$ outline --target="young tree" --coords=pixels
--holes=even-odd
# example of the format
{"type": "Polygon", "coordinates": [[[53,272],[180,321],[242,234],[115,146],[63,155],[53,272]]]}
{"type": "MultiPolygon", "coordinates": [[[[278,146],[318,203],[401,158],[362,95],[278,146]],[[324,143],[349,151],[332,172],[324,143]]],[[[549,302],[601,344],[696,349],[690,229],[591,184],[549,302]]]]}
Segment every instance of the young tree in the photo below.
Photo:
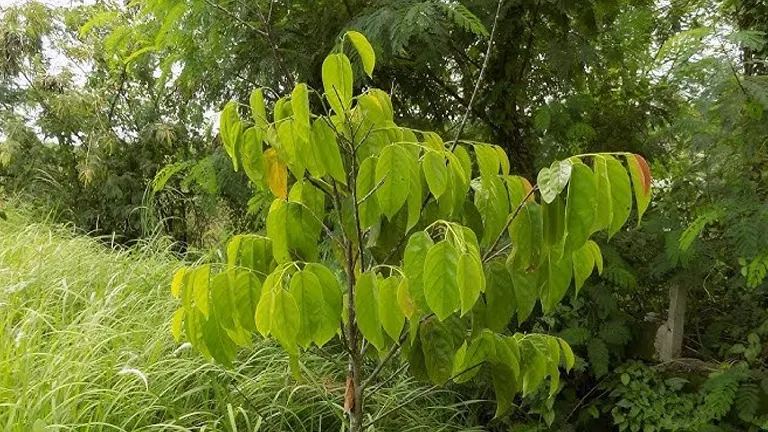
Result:
{"type": "Polygon", "coordinates": [[[177,340],[184,336],[204,355],[227,366],[255,332],[276,339],[287,353],[296,374],[301,351],[338,338],[349,360],[345,409],[349,412],[350,431],[362,431],[365,394],[398,355],[414,376],[440,384],[469,381],[485,367],[492,378],[498,403],[497,416],[509,411],[516,393],[528,394],[549,378],[549,395],[558,392],[560,365],[569,370],[575,360],[568,344],[550,335],[510,332],[510,321],[523,322],[539,301],[544,312],[552,311],[574,282],[577,293],[594,268],[602,270],[602,255],[590,236],[603,229],[613,236],[628,219],[634,195],[640,220],[649,203],[651,179],[645,159],[633,154],[586,154],[559,161],[539,172],[535,187],[524,178],[510,174],[508,157],[498,146],[470,141],[444,142],[438,134],[396,126],[389,95],[374,87],[354,96],[352,67],[343,47],[352,43],[368,77],[374,72],[375,54],[362,33],[346,33],[337,52],[328,56],[322,66],[323,93],[298,83],[290,95],[276,101],[272,122],[267,117],[262,88],[252,92],[249,118],[240,118],[238,102],[229,102],[222,112],[220,135],[236,169],[242,168],[255,185],[269,189],[275,197],[266,220],[266,235],[236,235],[228,245],[226,269],[209,264],[177,271],[171,289],[183,305],[174,315],[172,329],[177,340]],[[332,253],[321,258],[317,244],[330,242],[332,253]]]}

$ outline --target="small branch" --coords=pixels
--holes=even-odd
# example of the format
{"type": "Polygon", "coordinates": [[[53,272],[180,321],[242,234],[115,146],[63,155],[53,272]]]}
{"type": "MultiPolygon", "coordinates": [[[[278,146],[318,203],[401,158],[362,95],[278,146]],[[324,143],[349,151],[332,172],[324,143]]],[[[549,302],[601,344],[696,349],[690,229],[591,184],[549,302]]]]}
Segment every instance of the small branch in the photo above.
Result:
{"type": "Polygon", "coordinates": [[[368,199],[382,186],[388,175],[389,174],[387,174],[362,198],[358,201],[356,203],[358,206],[365,202],[368,199]]]}
{"type": "Polygon", "coordinates": [[[493,256],[493,252],[503,235],[517,216],[524,206],[528,200],[538,189],[538,185],[535,185],[526,195],[517,207],[511,216],[507,221],[504,227],[486,252],[483,256],[482,262],[485,263],[493,256]]]}
{"type": "Polygon", "coordinates": [[[488,45],[485,57],[476,82],[473,92],[467,105],[467,108],[455,136],[451,149],[452,151],[458,145],[458,141],[467,121],[483,79],[485,71],[488,65],[494,40],[495,35],[501,8],[503,0],[499,0],[497,6],[489,39],[488,45]]]}
{"type": "Polygon", "coordinates": [[[394,356],[407,338],[408,332],[403,332],[398,341],[392,346],[383,359],[379,364],[363,382],[361,385],[361,390],[363,390],[369,386],[376,379],[383,369],[394,356]]]}
{"type": "Polygon", "coordinates": [[[210,0],[205,0],[205,3],[223,12],[236,21],[244,25],[253,31],[267,38],[267,32],[258,28],[254,26],[250,23],[242,19],[238,16],[222,6],[210,0]]]}

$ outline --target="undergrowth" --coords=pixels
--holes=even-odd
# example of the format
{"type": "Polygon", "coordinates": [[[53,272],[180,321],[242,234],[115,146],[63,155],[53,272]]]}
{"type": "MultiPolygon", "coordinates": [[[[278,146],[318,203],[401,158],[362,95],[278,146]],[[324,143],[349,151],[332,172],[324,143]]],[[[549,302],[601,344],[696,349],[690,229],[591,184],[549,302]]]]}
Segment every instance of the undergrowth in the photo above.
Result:
{"type": "MultiPolygon", "coordinates": [[[[129,249],[111,250],[98,241],[81,235],[68,228],[45,223],[33,223],[25,210],[11,210],[6,221],[0,220],[0,428],[8,432],[49,431],[339,431],[343,414],[344,377],[334,375],[334,371],[344,370],[343,355],[308,355],[304,360],[302,382],[297,382],[289,375],[286,355],[273,343],[256,339],[253,348],[245,351],[231,371],[204,361],[186,345],[176,344],[170,334],[168,318],[176,305],[169,294],[169,277],[181,263],[171,254],[148,242],[129,249]]],[[[379,430],[467,430],[460,425],[473,423],[465,410],[450,393],[418,384],[402,374],[373,393],[368,405],[379,430]]]]}

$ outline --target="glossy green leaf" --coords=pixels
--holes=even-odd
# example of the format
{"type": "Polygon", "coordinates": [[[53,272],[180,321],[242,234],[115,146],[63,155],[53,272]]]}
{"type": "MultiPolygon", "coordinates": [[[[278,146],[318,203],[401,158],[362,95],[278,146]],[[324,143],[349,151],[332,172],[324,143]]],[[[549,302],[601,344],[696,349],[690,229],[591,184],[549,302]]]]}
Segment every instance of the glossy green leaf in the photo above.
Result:
{"type": "MultiPolygon", "coordinates": [[[[485,322],[488,329],[497,332],[501,332],[505,330],[511,319],[517,309],[517,303],[515,295],[515,287],[510,273],[504,265],[498,261],[491,261],[486,267],[487,278],[486,295],[486,311],[485,322]]],[[[532,297],[534,302],[536,297],[532,297]]]]}
{"type": "Polygon", "coordinates": [[[455,349],[454,340],[446,322],[431,318],[425,321],[421,326],[419,330],[420,340],[424,355],[426,370],[431,381],[438,385],[442,385],[446,383],[451,376],[453,369],[453,365],[455,349]]]}
{"type": "Polygon", "coordinates": [[[259,129],[252,127],[246,130],[243,134],[241,142],[241,159],[244,171],[250,180],[258,184],[263,180],[265,175],[262,142],[262,135],[259,129]]]}
{"type": "Polygon", "coordinates": [[[392,144],[387,146],[382,150],[377,162],[375,172],[375,184],[382,184],[376,191],[376,197],[380,208],[382,212],[388,219],[392,219],[397,212],[406,202],[411,184],[409,167],[412,163],[411,156],[401,145],[392,144]]]}
{"type": "Polygon", "coordinates": [[[341,115],[351,104],[353,93],[353,74],[350,62],[347,56],[342,53],[328,55],[322,64],[322,78],[325,95],[330,106],[336,114],[341,115]]]}
{"type": "Polygon", "coordinates": [[[563,356],[563,363],[567,371],[569,371],[573,368],[575,361],[575,357],[573,353],[571,348],[566,341],[561,338],[557,338],[558,343],[560,344],[561,352],[563,356]]]}
{"type": "Polygon", "coordinates": [[[538,273],[533,271],[520,270],[516,269],[508,269],[511,278],[518,314],[518,322],[522,323],[529,317],[539,297],[538,273]]]}
{"type": "Polygon", "coordinates": [[[289,354],[298,355],[297,342],[297,338],[301,327],[301,318],[298,306],[293,296],[289,291],[282,289],[278,289],[273,292],[273,303],[271,333],[289,354]]]}
{"type": "Polygon", "coordinates": [[[435,244],[428,250],[424,263],[423,283],[426,302],[429,307],[441,321],[460,308],[460,295],[457,275],[459,254],[455,247],[448,241],[444,240],[435,244]]]}
{"type": "Polygon", "coordinates": [[[324,303],[323,292],[319,280],[313,273],[303,270],[296,273],[291,277],[290,288],[290,293],[293,297],[297,305],[300,319],[300,325],[296,340],[299,345],[306,349],[314,339],[315,333],[323,324],[322,320],[323,316],[324,303]]]}
{"type": "Polygon", "coordinates": [[[542,300],[543,310],[545,314],[551,313],[559,302],[563,299],[570,285],[573,273],[572,266],[572,261],[570,256],[565,256],[557,260],[550,255],[548,262],[546,281],[542,294],[542,300]]]}
{"type": "Polygon", "coordinates": [[[510,212],[508,198],[508,194],[503,182],[499,176],[493,176],[481,182],[473,182],[473,188],[475,189],[474,202],[482,218],[484,230],[481,245],[486,247],[492,244],[505,228],[510,212]]]}
{"type": "Polygon", "coordinates": [[[595,258],[591,246],[586,243],[584,246],[576,250],[572,253],[573,267],[573,275],[575,283],[575,291],[577,295],[586,280],[593,271],[595,263],[595,258]]]}
{"type": "Polygon", "coordinates": [[[592,170],[583,163],[577,162],[572,165],[572,171],[568,188],[568,194],[565,212],[568,249],[575,250],[582,247],[592,232],[595,222],[597,206],[596,179],[592,170]]]}
{"type": "Polygon", "coordinates": [[[345,35],[352,42],[360,57],[364,70],[369,77],[372,77],[372,75],[375,64],[376,57],[373,48],[363,34],[355,31],[348,31],[345,35]]]}
{"type": "Polygon", "coordinates": [[[408,291],[417,311],[427,311],[427,304],[424,289],[424,273],[426,257],[428,251],[434,244],[430,236],[424,231],[419,231],[410,236],[404,251],[403,266],[403,270],[407,277],[408,281],[408,291]]]}
{"type": "Polygon", "coordinates": [[[330,270],[322,264],[314,263],[306,263],[304,270],[315,275],[320,283],[323,297],[323,306],[321,311],[321,315],[318,327],[312,333],[313,340],[317,346],[321,347],[334,337],[338,331],[343,309],[343,294],[341,286],[338,280],[330,270]]]}
{"type": "Polygon", "coordinates": [[[603,259],[602,254],[600,248],[593,240],[589,240],[586,245],[591,251],[599,274],[603,274],[603,259]]]}
{"type": "Polygon", "coordinates": [[[381,320],[381,324],[387,334],[394,340],[398,340],[402,331],[405,320],[405,316],[399,305],[398,298],[398,287],[401,281],[396,277],[390,277],[379,282],[378,287],[379,316],[381,320]]]}
{"type": "Polygon", "coordinates": [[[481,265],[480,258],[474,254],[462,253],[459,257],[457,265],[457,275],[458,287],[460,294],[461,310],[461,314],[464,315],[471,310],[478,298],[481,292],[485,291],[486,285],[486,278],[481,265]]]}
{"type": "Polygon", "coordinates": [[[234,169],[236,172],[239,166],[240,152],[238,147],[243,129],[243,125],[238,114],[238,104],[234,101],[230,101],[225,106],[221,113],[220,120],[219,133],[226,151],[232,160],[234,169]]]}
{"type": "Polygon", "coordinates": [[[594,232],[602,230],[610,227],[613,216],[613,201],[611,195],[611,187],[606,158],[599,155],[594,158],[594,168],[596,180],[596,192],[597,196],[595,224],[592,230],[594,232]]]}
{"type": "Polygon", "coordinates": [[[208,319],[210,309],[209,305],[210,287],[210,265],[206,264],[191,271],[188,279],[193,291],[193,297],[196,308],[208,319]]]}
{"type": "Polygon", "coordinates": [[[315,219],[322,220],[325,214],[325,194],[309,182],[302,181],[295,182],[289,193],[289,201],[303,204],[311,213],[315,219]]]}
{"type": "Polygon", "coordinates": [[[267,117],[263,93],[263,88],[257,88],[250,94],[249,103],[252,113],[252,117],[257,128],[265,130],[269,122],[267,117]]]}
{"type": "Polygon", "coordinates": [[[547,358],[535,345],[529,342],[526,342],[521,345],[521,351],[524,369],[522,384],[523,396],[527,396],[539,386],[547,374],[547,358]]]}
{"type": "Polygon", "coordinates": [[[375,275],[369,271],[360,275],[357,280],[355,287],[355,297],[354,302],[358,327],[363,335],[377,350],[381,351],[385,345],[385,341],[379,314],[378,285],[378,281],[375,275]]]}
{"type": "Polygon", "coordinates": [[[439,198],[446,190],[448,179],[448,167],[444,158],[441,154],[435,151],[427,151],[422,162],[422,166],[424,173],[430,192],[435,198],[439,198]]]}
{"type": "Polygon", "coordinates": [[[335,180],[343,184],[347,183],[346,176],[338,144],[334,132],[325,120],[319,119],[312,123],[311,140],[308,151],[308,162],[307,166],[311,174],[317,177],[322,177],[327,173],[335,180]]]}
{"type": "Polygon", "coordinates": [[[607,173],[611,187],[612,209],[613,215],[609,231],[609,238],[619,231],[629,217],[632,205],[632,193],[629,176],[621,163],[612,157],[606,156],[607,173]]]}
{"type": "Polygon", "coordinates": [[[510,264],[515,267],[521,270],[526,270],[533,266],[538,266],[540,261],[541,249],[543,242],[543,231],[542,212],[541,207],[538,203],[530,202],[524,206],[511,223],[509,227],[509,233],[513,248],[510,257],[510,264]]]}
{"type": "Polygon", "coordinates": [[[321,228],[321,224],[308,208],[300,204],[276,199],[270,208],[266,221],[268,237],[272,240],[275,260],[279,263],[283,263],[297,260],[310,262],[317,260],[318,252],[317,244],[321,228]]]}
{"type": "Polygon", "coordinates": [[[562,255],[565,242],[565,204],[562,196],[557,196],[553,201],[542,205],[542,222],[544,243],[554,255],[558,258],[562,255]]]}
{"type": "Polygon", "coordinates": [[[356,190],[361,228],[365,229],[375,224],[381,215],[381,211],[375,195],[378,190],[373,189],[377,187],[376,174],[376,168],[377,162],[375,157],[369,157],[363,161],[359,167],[356,183],[356,190]]]}
{"type": "Polygon", "coordinates": [[[489,181],[489,179],[498,177],[500,166],[499,156],[492,146],[483,144],[476,144],[474,148],[481,177],[483,182],[489,181]]]}

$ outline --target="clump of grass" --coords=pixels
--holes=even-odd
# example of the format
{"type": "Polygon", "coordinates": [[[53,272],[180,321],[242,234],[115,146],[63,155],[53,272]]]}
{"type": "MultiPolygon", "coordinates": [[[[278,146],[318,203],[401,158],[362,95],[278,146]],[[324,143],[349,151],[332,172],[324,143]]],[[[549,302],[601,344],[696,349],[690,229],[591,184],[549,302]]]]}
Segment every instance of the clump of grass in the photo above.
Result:
{"type": "MultiPolygon", "coordinates": [[[[31,222],[24,212],[10,210],[7,221],[0,220],[0,429],[15,432],[42,431],[304,431],[341,430],[342,418],[344,359],[339,355],[311,353],[303,357],[304,383],[291,380],[285,355],[281,349],[268,341],[256,341],[253,349],[245,350],[232,371],[207,362],[185,344],[178,345],[169,334],[169,318],[177,306],[167,290],[172,272],[182,264],[171,255],[148,243],[124,250],[110,250],[97,240],[79,235],[66,227],[31,222]]],[[[463,411],[448,393],[435,391],[399,374],[372,396],[367,407],[377,430],[417,431],[466,430],[463,411]]]]}

